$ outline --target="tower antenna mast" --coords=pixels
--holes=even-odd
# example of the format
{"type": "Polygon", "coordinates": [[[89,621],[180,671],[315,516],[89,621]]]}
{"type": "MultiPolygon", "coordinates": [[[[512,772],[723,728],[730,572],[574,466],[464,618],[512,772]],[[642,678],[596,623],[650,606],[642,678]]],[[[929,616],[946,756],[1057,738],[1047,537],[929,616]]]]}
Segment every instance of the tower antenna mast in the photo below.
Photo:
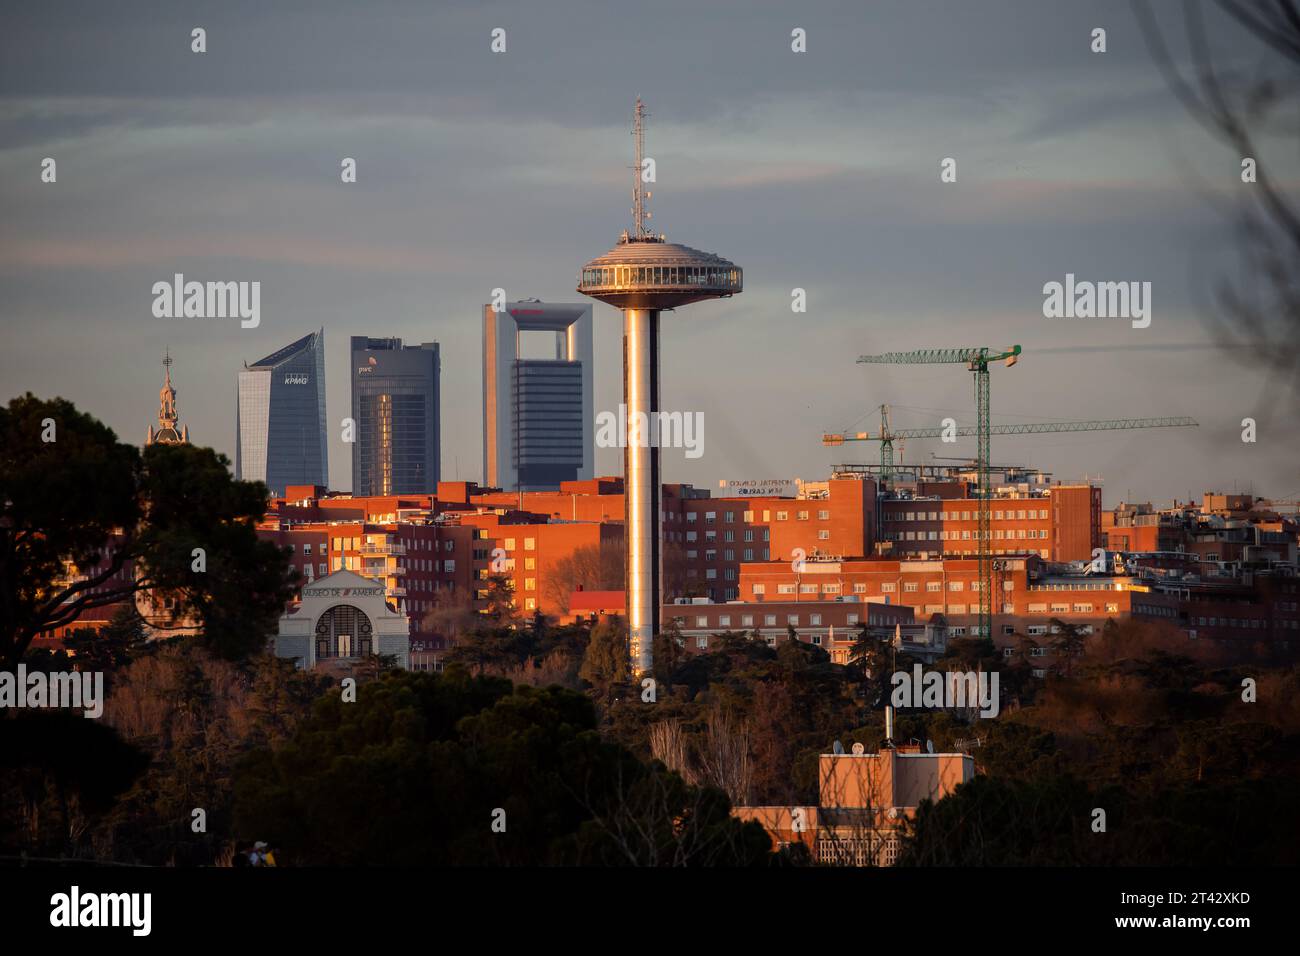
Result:
{"type": "Polygon", "coordinates": [[[646,209],[646,201],[651,197],[651,193],[643,188],[644,146],[644,119],[646,115],[642,101],[638,96],[635,108],[633,134],[635,142],[634,190],[634,204],[633,208],[634,222],[633,240],[640,241],[650,238],[645,223],[653,215],[646,209]]]}

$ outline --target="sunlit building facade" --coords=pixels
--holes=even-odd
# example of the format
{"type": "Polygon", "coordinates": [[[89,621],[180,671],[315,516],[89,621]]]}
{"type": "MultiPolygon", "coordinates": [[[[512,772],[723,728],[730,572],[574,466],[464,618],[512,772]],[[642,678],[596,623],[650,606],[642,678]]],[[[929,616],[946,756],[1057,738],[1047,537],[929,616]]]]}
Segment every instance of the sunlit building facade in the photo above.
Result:
{"type": "Polygon", "coordinates": [[[355,335],[351,340],[351,403],[355,431],[352,447],[353,495],[384,495],[430,493],[436,490],[440,475],[440,355],[438,342],[404,347],[400,338],[371,338],[355,335]]]}
{"type": "Polygon", "coordinates": [[[236,478],[263,481],[275,495],[282,494],[291,485],[327,485],[328,477],[323,328],[294,342],[241,370],[238,379],[236,478]]]}

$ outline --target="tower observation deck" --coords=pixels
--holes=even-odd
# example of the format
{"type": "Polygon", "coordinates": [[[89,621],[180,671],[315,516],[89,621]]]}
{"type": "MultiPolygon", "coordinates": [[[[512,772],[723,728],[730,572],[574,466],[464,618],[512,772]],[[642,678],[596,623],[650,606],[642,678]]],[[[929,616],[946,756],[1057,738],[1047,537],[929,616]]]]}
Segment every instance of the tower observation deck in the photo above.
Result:
{"type": "Polygon", "coordinates": [[[624,395],[629,433],[624,438],[626,597],[633,672],[639,676],[651,670],[653,637],[660,632],[662,562],[660,454],[635,423],[657,421],[660,410],[660,358],[659,335],[661,312],[710,298],[728,297],[742,291],[742,270],[729,260],[654,236],[647,230],[649,191],[643,187],[644,107],[638,98],[634,116],[635,153],[632,232],[624,232],[615,248],[584,265],[576,291],[619,308],[624,316],[624,395]]]}

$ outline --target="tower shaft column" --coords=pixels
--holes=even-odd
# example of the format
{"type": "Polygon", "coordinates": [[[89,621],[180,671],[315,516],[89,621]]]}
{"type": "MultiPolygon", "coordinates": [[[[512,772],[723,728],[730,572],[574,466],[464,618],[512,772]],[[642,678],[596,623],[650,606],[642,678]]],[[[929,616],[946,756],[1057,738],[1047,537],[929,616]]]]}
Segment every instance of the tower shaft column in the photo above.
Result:
{"type": "Polygon", "coordinates": [[[624,403],[628,414],[624,463],[626,608],[629,622],[631,661],[636,677],[647,673],[652,667],[653,639],[660,630],[662,559],[661,530],[661,480],[658,441],[660,312],[656,309],[628,309],[624,311],[624,403]]]}

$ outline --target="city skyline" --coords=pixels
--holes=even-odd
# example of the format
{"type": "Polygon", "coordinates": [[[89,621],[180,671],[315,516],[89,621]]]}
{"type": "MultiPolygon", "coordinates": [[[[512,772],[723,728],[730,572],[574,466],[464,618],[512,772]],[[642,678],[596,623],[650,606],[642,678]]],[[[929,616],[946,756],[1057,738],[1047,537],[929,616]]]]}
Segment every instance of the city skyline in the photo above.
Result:
{"type": "MultiPolygon", "coordinates": [[[[823,449],[820,434],[870,426],[877,405],[891,403],[897,428],[974,422],[968,377],[952,369],[863,371],[851,359],[868,351],[1022,343],[1024,361],[993,384],[994,422],[1189,414],[1202,427],[1177,433],[997,438],[994,459],[1040,466],[1065,479],[1102,476],[1107,501],[1183,498],[1213,489],[1295,498],[1294,431],[1248,352],[1206,349],[1208,287],[1224,271],[1236,235],[1207,199],[1232,197],[1238,161],[1183,115],[1149,57],[1127,3],[1079,11],[1016,3],[944,12],[954,29],[932,33],[924,10],[883,3],[867,24],[834,4],[810,8],[808,60],[785,56],[792,13],[763,9],[735,24],[720,11],[691,11],[716,39],[690,68],[598,89],[585,105],[556,94],[574,80],[576,66],[538,55],[565,42],[558,24],[529,10],[512,13],[509,51],[466,98],[462,82],[475,55],[436,40],[450,29],[407,9],[402,32],[355,24],[326,4],[310,44],[284,42],[293,19],[269,10],[252,35],[232,10],[168,9],[152,28],[186,35],[198,16],[224,52],[197,59],[182,42],[173,53],[88,6],[80,25],[59,31],[18,14],[5,42],[0,198],[11,213],[0,226],[8,297],[0,378],[11,393],[63,394],[129,437],[147,415],[161,341],[185,364],[186,419],[202,440],[235,459],[231,366],[315,328],[327,329],[330,487],[349,491],[350,456],[338,428],[348,403],[345,338],[358,333],[440,342],[445,353],[444,476],[478,480],[482,455],[478,321],[482,301],[498,286],[511,298],[571,298],[575,263],[606,240],[625,188],[627,104],[639,93],[649,100],[658,172],[656,212],[668,237],[712,236],[750,272],[747,293],[664,341],[664,390],[685,410],[707,411],[709,443],[700,459],[664,453],[664,479],[712,487],[719,479],[819,477],[844,458],[872,461],[870,450],[823,449]],[[178,271],[202,280],[261,281],[262,322],[152,318],[150,288],[178,271]],[[1042,287],[1067,277],[1153,283],[1153,324],[1044,318],[1042,287]],[[329,70],[330,50],[353,43],[352,30],[392,48],[361,78],[329,70]],[[728,67],[769,46],[772,50],[744,98],[728,67]],[[1087,34],[1096,20],[1111,31],[1104,58],[1064,41],[1087,34]],[[238,135],[268,122],[283,134],[240,144],[238,135]],[[61,158],[57,184],[40,183],[39,161],[61,158]],[[438,43],[432,78],[410,68],[430,59],[418,43],[438,43]],[[958,182],[940,184],[940,160],[957,157],[958,182]],[[1239,441],[1244,417],[1261,422],[1257,444],[1239,441]],[[357,159],[357,183],[339,182],[342,158],[357,159]],[[808,312],[791,314],[791,290],[806,290],[808,312]],[[84,333],[96,336],[94,351],[62,347],[84,333]],[[118,41],[80,45],[81,29],[118,41]],[[496,145],[526,139],[526,156],[496,145]],[[488,210],[511,209],[506,230],[488,210]]],[[[595,307],[595,410],[617,409],[619,344],[612,311],[595,307]]],[[[671,15],[634,38],[648,50],[703,42],[671,31],[671,15]]],[[[908,445],[904,460],[974,453],[971,441],[908,445]]],[[[591,68],[615,76],[613,43],[590,42],[591,68]]],[[[620,28],[617,14],[583,14],[594,42],[620,28]]],[[[471,9],[445,12],[457,29],[494,25],[471,9]]],[[[596,449],[595,474],[619,474],[619,450],[596,449]]],[[[1296,180],[1296,157],[1275,152],[1275,180],[1296,180]]],[[[1225,31],[1228,63],[1239,52],[1225,31]]]]}

